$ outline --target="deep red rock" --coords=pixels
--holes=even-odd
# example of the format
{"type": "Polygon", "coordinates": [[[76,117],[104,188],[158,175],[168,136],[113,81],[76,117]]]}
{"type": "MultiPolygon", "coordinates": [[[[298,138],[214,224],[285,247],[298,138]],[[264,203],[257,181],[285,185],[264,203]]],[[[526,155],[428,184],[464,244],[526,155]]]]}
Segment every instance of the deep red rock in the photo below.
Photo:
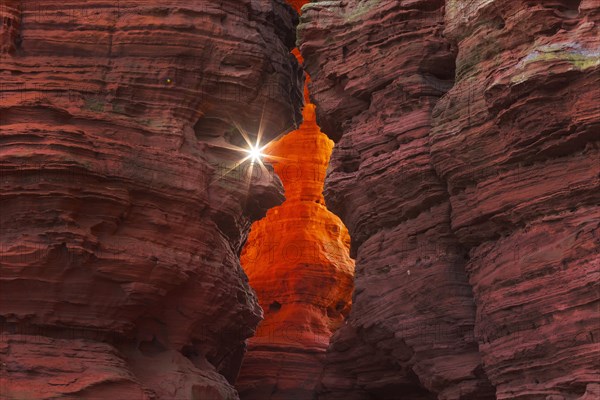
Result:
{"type": "Polygon", "coordinates": [[[459,2],[449,2],[445,34],[458,45],[456,84],[438,103],[434,112],[434,128],[430,135],[432,160],[439,174],[447,183],[452,209],[452,228],[462,243],[470,248],[470,257],[466,267],[477,305],[476,334],[487,374],[496,387],[497,399],[551,399],[594,398],[598,396],[600,361],[599,277],[600,165],[599,143],[600,121],[600,6],[597,1],[480,2],[467,9],[457,10],[459,2]]]}
{"type": "MultiPolygon", "coordinates": [[[[320,191],[326,155],[307,151],[313,144],[302,128],[280,142],[282,153],[298,152],[305,162],[319,164],[319,178],[289,187],[286,174],[279,171],[289,193],[281,220],[269,214],[282,243],[337,241],[339,251],[314,251],[301,274],[279,260],[247,271],[265,311],[265,322],[253,338],[239,386],[250,399],[313,397],[316,389],[321,400],[473,399],[592,400],[599,398],[600,149],[600,6],[597,0],[326,0],[306,4],[298,41],[312,79],[310,89],[320,128],[336,142],[325,186],[327,205],[349,228],[357,261],[353,308],[344,325],[350,284],[343,225],[323,207],[320,191]],[[334,221],[335,229],[309,227],[314,220],[334,221]]],[[[263,127],[265,141],[299,127],[302,73],[290,51],[295,45],[294,29],[302,0],[268,0],[66,1],[2,0],[0,14],[0,399],[238,399],[234,384],[247,344],[263,314],[238,260],[251,223],[283,201],[283,187],[272,171],[253,178],[236,162],[246,155],[240,129],[254,135],[263,127]]],[[[302,127],[318,131],[311,114],[302,127]]],[[[262,226],[254,241],[271,233],[269,226],[262,226]]],[[[319,132],[314,143],[330,143],[319,132]]]]}
{"type": "Polygon", "coordinates": [[[262,120],[266,140],[298,125],[301,100],[301,77],[295,58],[288,53],[294,44],[295,13],[281,1],[119,1],[82,1],[44,2],[26,0],[2,2],[0,137],[1,182],[0,317],[2,332],[0,398],[84,398],[231,399],[238,397],[231,384],[237,375],[247,337],[251,336],[262,314],[237,258],[251,222],[283,200],[281,182],[270,173],[250,182],[241,166],[225,176],[225,172],[246,154],[222,148],[244,143],[235,125],[255,134],[262,120]]]}
{"type": "Polygon", "coordinates": [[[354,304],[346,326],[335,334],[328,353],[328,366],[322,381],[321,399],[418,399],[561,399],[592,398],[598,391],[598,309],[598,233],[599,175],[598,135],[600,119],[598,70],[600,66],[597,2],[591,1],[352,1],[320,1],[305,7],[300,28],[300,48],[312,79],[311,90],[321,127],[336,141],[325,189],[326,205],[340,216],[349,229],[356,261],[354,304]]]}
{"type": "Polygon", "coordinates": [[[342,134],[334,150],[325,190],[327,204],[348,226],[356,259],[356,276],[353,306],[347,325],[334,336],[328,358],[329,366],[323,381],[323,398],[362,398],[371,394],[387,399],[408,398],[466,398],[470,396],[489,397],[493,391],[483,372],[473,330],[475,313],[472,295],[464,269],[466,251],[451,230],[450,205],[445,186],[431,165],[429,142],[432,110],[439,98],[451,85],[454,55],[450,43],[442,36],[443,8],[441,2],[414,2],[404,5],[399,2],[315,2],[306,8],[301,27],[301,50],[314,83],[310,86],[324,132],[338,132],[342,134]]]}

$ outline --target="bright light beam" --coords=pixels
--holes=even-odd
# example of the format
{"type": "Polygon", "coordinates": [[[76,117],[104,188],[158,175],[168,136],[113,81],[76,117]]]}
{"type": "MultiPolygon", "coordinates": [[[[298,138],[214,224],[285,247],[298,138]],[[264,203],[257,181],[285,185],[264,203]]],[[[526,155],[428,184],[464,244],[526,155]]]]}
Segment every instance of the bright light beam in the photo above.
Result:
{"type": "Polygon", "coordinates": [[[265,148],[263,147],[259,147],[257,142],[257,145],[253,146],[251,144],[250,148],[246,150],[246,151],[250,157],[250,158],[253,163],[260,162],[264,156],[263,152],[261,151],[265,148]]]}
{"type": "MultiPolygon", "coordinates": [[[[229,119],[235,127],[246,143],[248,147],[244,148],[230,144],[215,145],[218,147],[247,154],[246,156],[236,162],[223,174],[214,181],[208,184],[210,185],[224,178],[241,165],[248,160],[250,160],[248,174],[251,178],[255,165],[267,176],[269,172],[263,162],[263,160],[276,161],[282,161],[288,158],[262,153],[269,145],[282,137],[289,129],[284,130],[281,134],[267,143],[261,146],[261,139],[264,132],[265,106],[263,109],[258,130],[256,133],[256,143],[252,144],[249,133],[238,123],[234,119],[230,118],[229,119]]],[[[247,184],[250,185],[250,179],[247,184]]]]}

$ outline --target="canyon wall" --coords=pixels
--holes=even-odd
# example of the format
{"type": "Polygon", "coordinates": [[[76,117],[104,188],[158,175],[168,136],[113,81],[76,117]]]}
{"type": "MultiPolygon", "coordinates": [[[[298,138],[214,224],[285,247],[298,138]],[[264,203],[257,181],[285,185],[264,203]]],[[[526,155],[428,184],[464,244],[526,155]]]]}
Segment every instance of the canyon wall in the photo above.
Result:
{"type": "Polygon", "coordinates": [[[300,49],[312,81],[310,88],[320,126],[336,141],[325,185],[326,203],[348,226],[356,259],[356,276],[352,310],[346,324],[335,334],[330,345],[319,399],[591,399],[599,396],[599,246],[600,158],[598,152],[600,76],[599,4],[595,1],[422,1],[336,0],[314,2],[304,7],[299,28],[300,49]]]}
{"type": "Polygon", "coordinates": [[[238,399],[232,384],[237,375],[247,339],[263,315],[237,259],[252,221],[263,217],[267,209],[283,201],[283,187],[271,170],[261,176],[248,176],[245,164],[235,166],[246,154],[238,146],[245,146],[239,128],[255,134],[262,124],[266,141],[298,126],[302,101],[302,76],[295,58],[289,54],[294,45],[297,14],[283,1],[226,0],[222,2],[170,0],[160,2],[103,0],[50,2],[3,0],[0,6],[0,75],[1,179],[0,210],[0,395],[1,399],[76,398],[153,399],[238,399]]]}
{"type": "Polygon", "coordinates": [[[600,2],[585,1],[558,1],[476,2],[466,9],[457,1],[447,3],[445,35],[458,44],[456,80],[452,89],[437,104],[433,114],[434,128],[430,135],[432,161],[438,173],[447,184],[452,211],[452,228],[462,243],[470,249],[466,268],[477,306],[476,333],[487,375],[496,387],[497,399],[590,399],[600,397],[600,349],[598,342],[600,331],[599,289],[600,267],[600,152],[600,2]]]}
{"type": "MultiPolygon", "coordinates": [[[[1,0],[0,21],[0,399],[238,399],[234,381],[244,400],[489,399],[593,400],[599,397],[600,151],[600,5],[597,0],[318,0],[304,6],[298,43],[312,80],[301,116],[303,76],[292,50],[298,17],[283,0],[177,0],[66,1],[1,0]],[[251,169],[241,131],[270,140],[292,130],[265,150],[270,166],[251,169]],[[347,248],[356,259],[355,289],[351,299],[353,263],[347,248]],[[333,144],[320,129],[335,142],[322,197],[324,175],[333,144]]],[[[296,10],[307,1],[289,0],[296,10]]]]}

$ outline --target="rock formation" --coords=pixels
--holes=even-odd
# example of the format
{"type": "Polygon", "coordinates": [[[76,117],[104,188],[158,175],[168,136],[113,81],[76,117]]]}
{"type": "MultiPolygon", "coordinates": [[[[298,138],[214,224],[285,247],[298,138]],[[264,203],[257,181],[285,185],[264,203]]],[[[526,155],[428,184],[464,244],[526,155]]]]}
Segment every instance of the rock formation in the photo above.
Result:
{"type": "Polygon", "coordinates": [[[300,128],[269,146],[267,160],[271,160],[285,187],[286,199],[283,204],[268,211],[267,216],[254,224],[241,257],[242,265],[248,276],[250,284],[256,292],[265,315],[254,337],[249,340],[249,347],[236,385],[243,400],[261,400],[274,399],[289,400],[312,399],[322,368],[324,356],[332,333],[342,322],[350,307],[354,262],[349,257],[349,238],[347,230],[338,218],[325,208],[322,192],[325,172],[333,143],[319,129],[314,118],[314,105],[308,103],[304,109],[304,121],[300,128]]]}
{"type": "Polygon", "coordinates": [[[475,332],[487,375],[495,386],[497,399],[591,399],[600,397],[599,297],[600,259],[600,152],[600,5],[596,0],[558,1],[476,2],[468,9],[460,8],[460,2],[450,2],[447,7],[445,35],[458,45],[455,85],[437,104],[433,114],[434,127],[430,135],[432,161],[439,175],[446,182],[451,203],[453,232],[470,251],[466,269],[474,293],[477,311],[475,332]]]}
{"type": "Polygon", "coordinates": [[[294,46],[296,15],[282,0],[256,2],[248,0],[203,1],[80,1],[44,2],[24,0],[2,2],[0,9],[2,23],[0,65],[1,182],[0,313],[0,398],[5,399],[71,398],[154,399],[238,399],[234,386],[247,338],[252,335],[262,314],[237,257],[252,222],[283,200],[283,187],[271,172],[255,178],[245,176],[245,164],[229,171],[245,154],[227,148],[244,143],[237,127],[252,133],[262,124],[267,140],[297,125],[301,103],[301,75],[295,58],[288,53],[294,46]]]}
{"type": "Polygon", "coordinates": [[[600,161],[598,151],[600,42],[598,29],[600,10],[596,1],[412,1],[342,0],[314,2],[305,7],[299,30],[300,48],[313,81],[310,87],[320,125],[336,142],[325,186],[326,205],[343,219],[352,237],[352,252],[356,257],[356,278],[352,310],[347,324],[336,333],[329,348],[320,399],[590,399],[599,394],[598,289],[599,266],[598,217],[600,161]]]}
{"type": "Polygon", "coordinates": [[[600,4],[595,0],[316,0],[304,6],[297,41],[311,79],[302,110],[303,75],[295,56],[297,11],[306,0],[164,0],[67,0],[61,1],[1,0],[0,19],[0,399],[80,399],[233,400],[257,400],[488,400],[594,400],[600,397],[600,254],[600,4]],[[266,168],[247,160],[245,134],[265,142],[294,131],[269,145],[266,168]],[[357,259],[354,289],[351,299],[353,264],[346,249],[357,259]],[[332,141],[336,142],[323,186],[332,141]]]}
{"type": "MultiPolygon", "coordinates": [[[[254,224],[241,257],[242,265],[264,311],[264,319],[260,324],[255,336],[250,339],[248,348],[236,386],[243,400],[313,400],[323,366],[325,353],[331,336],[343,321],[350,309],[354,262],[349,256],[350,239],[347,230],[338,217],[326,209],[322,192],[325,175],[333,143],[319,128],[315,119],[315,106],[309,102],[308,87],[305,87],[305,105],[303,109],[303,122],[299,129],[270,144],[266,150],[266,160],[274,166],[274,170],[283,182],[286,198],[285,203],[268,211],[267,216],[254,224]]],[[[298,9],[306,1],[291,3],[298,9]]],[[[296,49],[293,53],[303,62],[296,49]]]]}
{"type": "Polygon", "coordinates": [[[405,6],[398,2],[366,2],[345,4],[330,2],[310,4],[302,27],[301,50],[314,83],[311,87],[323,126],[332,132],[343,133],[334,151],[326,186],[327,205],[348,225],[356,258],[356,286],[349,323],[335,335],[328,361],[330,365],[323,381],[325,398],[339,398],[336,392],[345,391],[344,397],[361,399],[372,392],[385,399],[397,399],[400,392],[410,399],[431,398],[431,393],[439,393],[441,398],[454,398],[460,393],[493,392],[482,370],[476,342],[473,337],[474,307],[463,266],[466,253],[451,230],[450,209],[445,187],[430,163],[428,137],[431,127],[431,112],[453,72],[453,54],[450,43],[442,37],[443,4],[432,5],[428,2],[405,6]],[[337,40],[328,41],[324,31],[330,29],[337,40]],[[339,369],[347,376],[345,380],[335,379],[339,369]]]}

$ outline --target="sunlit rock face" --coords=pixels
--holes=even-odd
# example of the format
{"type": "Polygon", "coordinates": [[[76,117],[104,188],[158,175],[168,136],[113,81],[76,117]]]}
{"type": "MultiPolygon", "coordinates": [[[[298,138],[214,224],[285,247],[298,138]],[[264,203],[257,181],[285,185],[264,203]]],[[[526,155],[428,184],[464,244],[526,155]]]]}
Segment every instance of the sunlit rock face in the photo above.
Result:
{"type": "Polygon", "coordinates": [[[339,327],[350,308],[354,262],[349,256],[349,238],[347,230],[338,218],[325,208],[322,192],[325,171],[333,143],[319,130],[314,117],[314,105],[308,103],[304,109],[304,121],[300,128],[269,146],[268,153],[285,187],[286,199],[283,204],[268,211],[267,216],[254,224],[241,257],[243,267],[264,311],[264,320],[260,323],[256,335],[249,340],[249,345],[236,386],[243,400],[282,399],[312,399],[321,373],[326,349],[333,331],[339,327]]]}
{"type": "Polygon", "coordinates": [[[247,337],[252,335],[262,313],[237,259],[252,221],[283,200],[283,186],[271,172],[250,180],[239,168],[228,174],[224,173],[245,155],[222,147],[244,143],[234,125],[255,133],[262,119],[266,141],[295,126],[302,104],[301,73],[291,52],[297,15],[283,1],[77,1],[45,2],[24,0],[1,2],[0,15],[2,19],[0,66],[1,181],[0,206],[1,228],[0,267],[0,397],[12,399],[66,398],[161,399],[237,399],[232,383],[238,372],[247,337]]]}
{"type": "Polygon", "coordinates": [[[335,334],[328,352],[320,399],[590,399],[598,397],[599,326],[599,174],[598,134],[600,126],[599,89],[600,63],[599,6],[596,1],[347,1],[317,1],[305,7],[299,30],[300,49],[313,82],[310,87],[321,128],[337,141],[325,185],[326,204],[348,225],[356,258],[356,285],[349,322],[335,334]]]}
{"type": "MultiPolygon", "coordinates": [[[[315,106],[311,104],[305,87],[305,105],[303,111],[303,122],[299,129],[270,144],[266,150],[266,161],[270,163],[283,182],[286,199],[283,204],[268,211],[267,216],[254,224],[241,257],[243,267],[264,311],[264,319],[260,324],[255,336],[251,338],[236,385],[243,400],[309,400],[314,399],[324,364],[325,352],[332,334],[342,323],[349,312],[353,285],[354,262],[349,256],[350,239],[347,230],[338,217],[327,210],[322,193],[326,170],[334,143],[320,130],[315,119],[315,106]]],[[[294,3],[297,9],[307,1],[294,3]]],[[[302,61],[298,52],[294,51],[295,55],[302,61]]]]}

